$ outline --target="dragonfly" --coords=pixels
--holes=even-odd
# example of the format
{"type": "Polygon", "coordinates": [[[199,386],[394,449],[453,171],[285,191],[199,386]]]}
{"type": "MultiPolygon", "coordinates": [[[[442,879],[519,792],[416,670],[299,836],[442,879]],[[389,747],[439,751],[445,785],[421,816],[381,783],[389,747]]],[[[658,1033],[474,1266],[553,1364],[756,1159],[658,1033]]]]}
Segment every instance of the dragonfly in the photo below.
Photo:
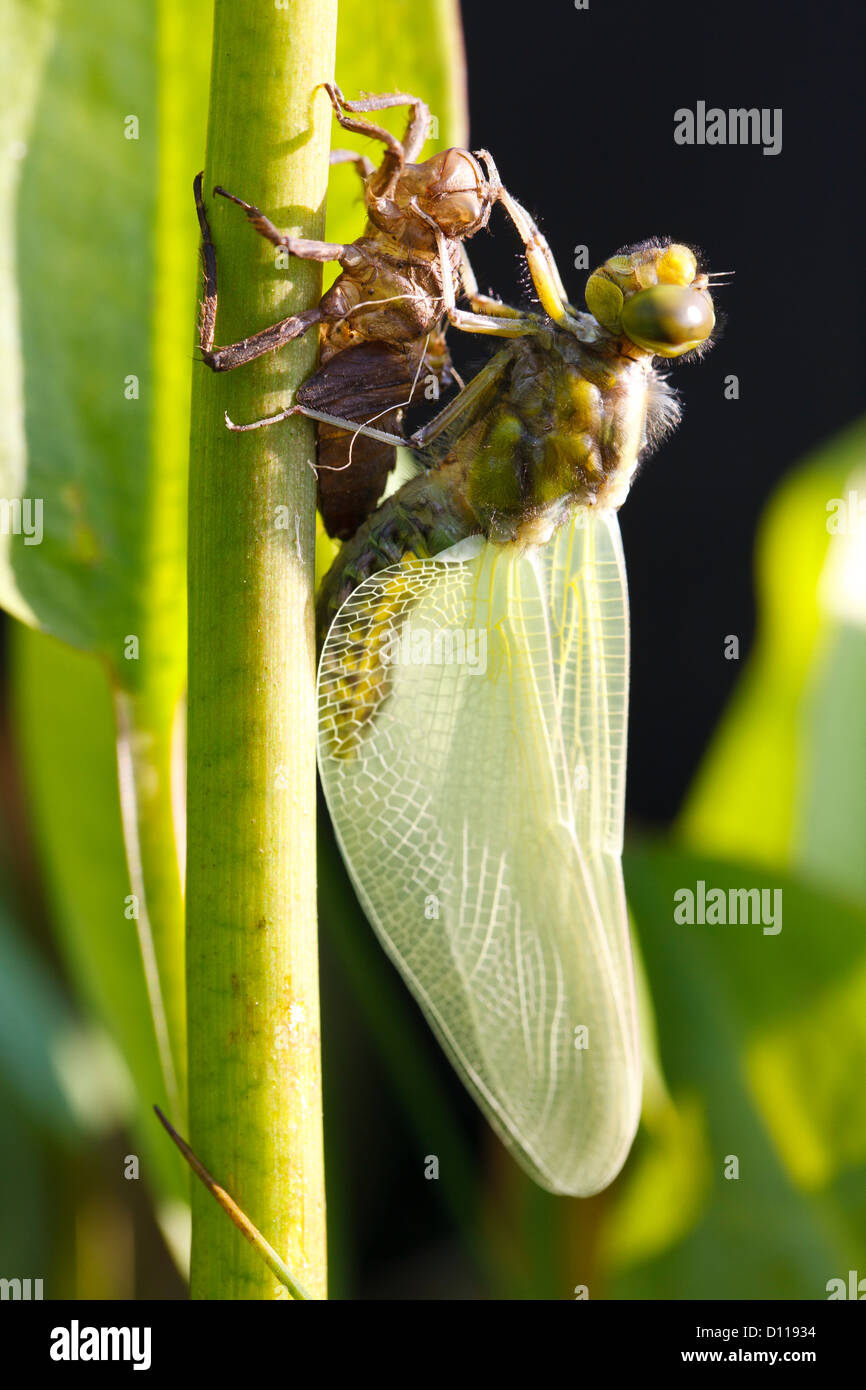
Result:
{"type": "Polygon", "coordinates": [[[686,245],[651,239],[613,255],[588,278],[584,312],[570,305],[549,246],[525,210],[505,193],[523,243],[540,308],[464,317],[462,328],[508,339],[454,400],[409,441],[435,462],[379,506],[340,551],[319,593],[318,757],[322,784],[341,852],[364,910],[463,1081],[514,1156],[540,1185],[555,1193],[586,1197],[607,1187],[625,1163],[639,1120],[642,1074],[633,965],[622,870],[629,656],[628,595],[618,516],[640,462],[678,422],[681,407],[662,370],[665,360],[699,356],[711,343],[715,322],[711,280],[686,245]]]}
{"type": "MultiPolygon", "coordinates": [[[[214,346],[218,299],[216,254],[202,195],[202,175],[195,180],[195,197],[202,238],[205,290],[198,334],[202,358],[213,371],[229,371],[274,350],[313,329],[320,333],[320,366],[297,393],[296,404],[353,420],[378,420],[382,430],[397,436],[404,409],[433,388],[434,398],[456,378],[442,326],[446,316],[457,323],[456,297],[465,296],[473,310],[485,310],[492,301],[480,294],[463,243],[486,226],[499,194],[499,177],[489,152],[450,148],[416,164],[432,125],[428,106],[411,94],[376,95],[349,102],[336,85],[324,84],[341,127],[384,143],[385,151],[378,169],[366,155],[342,150],[332,152],[332,163],[352,162],[362,178],[368,223],[363,235],[350,244],[301,239],[279,230],[258,207],[217,186],[214,191],[243,209],[253,228],[274,245],[302,259],[339,262],[341,274],[316,307],[285,319],[237,343],[214,346]],[[402,140],[358,114],[405,105],[411,109],[402,140]]],[[[320,510],[330,536],[350,538],[379,501],[396,458],[394,445],[375,435],[347,433],[320,419],[317,464],[320,510]]]]}

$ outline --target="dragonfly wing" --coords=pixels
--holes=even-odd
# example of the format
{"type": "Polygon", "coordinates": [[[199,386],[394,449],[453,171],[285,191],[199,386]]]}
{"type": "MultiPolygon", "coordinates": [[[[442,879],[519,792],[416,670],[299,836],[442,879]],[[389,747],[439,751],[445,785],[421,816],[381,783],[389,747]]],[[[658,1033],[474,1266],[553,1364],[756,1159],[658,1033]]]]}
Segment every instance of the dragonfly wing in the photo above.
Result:
{"type": "Polygon", "coordinates": [[[609,1184],[623,1163],[636,1130],[640,1101],[640,1069],[633,979],[621,868],[628,668],[627,590],[616,514],[586,511],[558,531],[547,545],[529,548],[480,542],[469,559],[464,544],[438,558],[391,567],[362,584],[343,605],[326,639],[319,675],[320,772],[341,849],[363,907],[466,1083],[514,1154],[540,1183],[556,1192],[587,1196],[609,1184]]]}

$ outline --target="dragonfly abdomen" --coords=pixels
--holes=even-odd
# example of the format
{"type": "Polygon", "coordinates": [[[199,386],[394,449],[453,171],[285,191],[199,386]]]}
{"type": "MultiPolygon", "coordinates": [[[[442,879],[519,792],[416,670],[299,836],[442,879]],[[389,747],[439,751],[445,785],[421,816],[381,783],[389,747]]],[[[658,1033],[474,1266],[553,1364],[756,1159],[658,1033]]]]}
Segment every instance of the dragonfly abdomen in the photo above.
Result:
{"type": "Polygon", "coordinates": [[[341,549],[320,587],[317,603],[317,627],[320,644],[343,601],[371,575],[406,558],[429,558],[479,529],[454,485],[454,465],[443,465],[408,482],[382,504],[341,549]]]}

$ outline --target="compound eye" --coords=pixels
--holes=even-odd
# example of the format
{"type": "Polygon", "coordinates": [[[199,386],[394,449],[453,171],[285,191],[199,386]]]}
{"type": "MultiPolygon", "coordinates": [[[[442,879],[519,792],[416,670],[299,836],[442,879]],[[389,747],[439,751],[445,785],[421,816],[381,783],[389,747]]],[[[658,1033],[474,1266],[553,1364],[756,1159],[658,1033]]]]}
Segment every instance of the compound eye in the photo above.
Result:
{"type": "Polygon", "coordinates": [[[585,291],[585,300],[589,311],[599,323],[612,332],[618,332],[620,328],[620,318],[623,307],[623,294],[617,285],[600,272],[595,272],[588,280],[585,291]]]}
{"type": "Polygon", "coordinates": [[[636,345],[661,356],[674,357],[689,351],[705,342],[711,335],[715,322],[712,303],[708,294],[671,284],[662,284],[637,293],[624,302],[621,317],[622,330],[636,345]]]}

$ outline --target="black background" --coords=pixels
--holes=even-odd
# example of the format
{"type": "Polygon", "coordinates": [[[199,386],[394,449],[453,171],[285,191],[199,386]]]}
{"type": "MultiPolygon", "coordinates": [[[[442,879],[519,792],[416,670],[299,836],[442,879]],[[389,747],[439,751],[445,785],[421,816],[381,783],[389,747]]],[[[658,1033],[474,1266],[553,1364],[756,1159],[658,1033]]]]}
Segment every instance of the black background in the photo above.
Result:
{"type": "MultiPolygon", "coordinates": [[[[582,308],[586,272],[573,269],[575,245],[587,244],[593,267],[625,244],[666,234],[701,249],[710,270],[736,270],[731,285],[715,296],[726,322],[712,353],[671,373],[685,407],[682,426],[642,470],[620,516],[630,577],[633,653],[627,808],[632,824],[662,823],[675,814],[743,664],[723,659],[724,636],[737,633],[745,658],[754,630],[752,554],[757,518],[778,481],[803,455],[855,418],[864,408],[863,96],[866,35],[860,6],[765,2],[641,4],[595,0],[582,12],[569,0],[493,4],[468,0],[463,6],[471,113],[470,145],[491,149],[507,187],[536,215],[553,247],[573,301],[582,308]],[[770,157],[754,146],[679,147],[674,141],[674,111],[701,101],[717,107],[783,108],[782,152],[770,157]],[[722,383],[730,372],[739,378],[740,400],[725,401],[722,383]]],[[[477,237],[470,248],[482,286],[512,299],[525,283],[507,220],[497,213],[491,237],[477,237]]]]}

